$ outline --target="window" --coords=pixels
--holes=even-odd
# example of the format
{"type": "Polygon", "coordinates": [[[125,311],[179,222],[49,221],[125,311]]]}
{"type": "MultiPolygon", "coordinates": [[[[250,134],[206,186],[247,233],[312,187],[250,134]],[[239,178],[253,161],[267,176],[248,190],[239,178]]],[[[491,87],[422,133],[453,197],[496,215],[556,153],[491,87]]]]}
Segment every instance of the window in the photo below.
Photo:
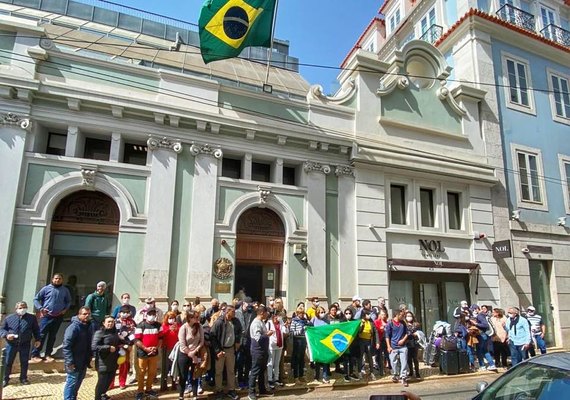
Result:
{"type": "Polygon", "coordinates": [[[556,26],[555,18],[555,14],[554,10],[541,4],[540,9],[542,26],[543,30],[542,32],[545,37],[549,39],[554,39],[556,35],[554,26],[556,26]]]}
{"type": "Polygon", "coordinates": [[[566,213],[570,213],[570,156],[558,154],[559,159],[560,173],[562,186],[562,190],[564,195],[566,213]]]}
{"type": "Polygon", "coordinates": [[[127,143],[126,142],[124,146],[123,161],[125,163],[139,165],[146,165],[147,161],[147,156],[148,150],[146,145],[127,143]]]}
{"type": "Polygon", "coordinates": [[[513,60],[507,60],[508,77],[510,92],[510,102],[526,106],[529,106],[529,99],[527,81],[527,77],[526,66],[513,60]]]}
{"type": "Polygon", "coordinates": [[[389,22],[388,27],[389,29],[388,34],[392,33],[399,24],[401,20],[401,16],[400,9],[398,8],[387,18],[389,22]]]}
{"type": "Polygon", "coordinates": [[[47,155],[48,154],[63,156],[65,155],[67,136],[66,134],[62,134],[50,132],[48,135],[48,141],[46,151],[47,155]]]}
{"type": "Polygon", "coordinates": [[[421,227],[435,227],[435,219],[434,196],[434,190],[424,188],[420,188],[420,196],[421,218],[421,227]]]}
{"type": "MultiPolygon", "coordinates": [[[[566,194],[568,199],[570,199],[570,162],[564,162],[564,169],[566,180],[566,194]]],[[[569,208],[570,208],[570,207],[566,207],[569,208]]]]}
{"type": "Polygon", "coordinates": [[[456,230],[460,230],[462,227],[462,223],[461,218],[462,214],[461,201],[461,194],[456,192],[447,192],[448,221],[449,229],[456,230]]]}
{"type": "Polygon", "coordinates": [[[240,179],[241,175],[242,161],[239,159],[233,159],[224,157],[222,161],[222,176],[224,177],[236,179],[240,179]]]}
{"type": "Polygon", "coordinates": [[[407,225],[406,216],[406,187],[402,185],[396,185],[392,184],[390,187],[391,224],[407,225]]]}
{"type": "Polygon", "coordinates": [[[85,141],[84,154],[84,158],[97,160],[101,160],[108,161],[110,154],[111,141],[107,140],[91,138],[86,138],[85,141]]]}
{"type": "Polygon", "coordinates": [[[252,170],[251,179],[254,181],[270,182],[270,175],[271,169],[269,164],[262,163],[256,162],[252,162],[252,170]]]}
{"type": "Polygon", "coordinates": [[[517,154],[518,168],[520,183],[520,189],[521,199],[524,201],[528,201],[538,203],[542,203],[542,198],[539,177],[537,155],[518,151],[517,154]]]}
{"type": "Polygon", "coordinates": [[[430,27],[436,24],[436,17],[435,8],[433,8],[421,19],[420,24],[420,35],[422,35],[426,33],[430,27]]]}
{"type": "Polygon", "coordinates": [[[296,171],[295,167],[288,167],[284,166],[283,169],[283,181],[282,179],[283,184],[288,185],[296,185],[296,181],[295,177],[296,175],[296,171]]]}
{"type": "Polygon", "coordinates": [[[554,119],[560,122],[570,123],[570,104],[569,79],[552,74],[550,76],[551,92],[552,90],[551,98],[553,102],[553,109],[554,119]]]}

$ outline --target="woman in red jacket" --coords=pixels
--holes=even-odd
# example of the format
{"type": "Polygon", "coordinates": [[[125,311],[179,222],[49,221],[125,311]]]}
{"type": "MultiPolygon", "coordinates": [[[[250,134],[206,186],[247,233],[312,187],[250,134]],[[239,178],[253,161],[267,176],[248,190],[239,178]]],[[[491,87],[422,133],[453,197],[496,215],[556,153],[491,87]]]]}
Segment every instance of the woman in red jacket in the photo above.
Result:
{"type": "MultiPolygon", "coordinates": [[[[170,374],[172,363],[168,356],[178,341],[178,332],[180,327],[180,323],[178,321],[176,312],[172,311],[168,311],[164,316],[162,325],[163,341],[163,346],[165,350],[164,354],[166,359],[166,370],[169,376],[170,374]]],[[[176,384],[172,376],[172,390],[176,390],[176,384]]],[[[166,380],[167,374],[163,373],[164,378],[163,381],[166,385],[166,380]]]]}

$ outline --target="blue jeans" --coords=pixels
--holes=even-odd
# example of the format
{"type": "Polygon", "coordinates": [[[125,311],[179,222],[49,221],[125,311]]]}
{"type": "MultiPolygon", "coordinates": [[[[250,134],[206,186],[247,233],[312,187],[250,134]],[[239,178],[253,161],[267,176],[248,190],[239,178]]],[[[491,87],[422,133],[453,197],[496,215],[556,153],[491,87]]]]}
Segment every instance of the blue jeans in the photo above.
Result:
{"type": "Polygon", "coordinates": [[[390,354],[390,360],[394,377],[398,377],[398,373],[399,371],[400,379],[404,380],[407,379],[408,365],[407,359],[408,355],[408,347],[402,347],[400,348],[393,348],[390,354]],[[401,369],[398,371],[398,366],[401,369]],[[398,357],[399,359],[399,365],[398,365],[398,357]]]}
{"type": "Polygon", "coordinates": [[[477,356],[480,367],[484,366],[484,359],[488,360],[487,361],[489,366],[493,367],[495,364],[493,359],[489,351],[489,337],[485,333],[481,333],[478,337],[479,342],[477,345],[477,356]]]}
{"type": "Polygon", "coordinates": [[[6,363],[3,380],[8,381],[9,379],[13,364],[16,358],[17,353],[19,353],[20,365],[20,381],[27,380],[28,364],[30,352],[30,341],[23,343],[13,343],[7,342],[6,346],[6,350],[5,357],[6,363]]]}
{"type": "Polygon", "coordinates": [[[45,343],[46,344],[45,353],[45,357],[51,356],[55,342],[56,336],[59,329],[63,321],[63,316],[54,317],[50,316],[45,316],[40,319],[40,337],[41,345],[37,348],[32,349],[32,357],[40,357],[40,353],[45,343]]]}
{"type": "Polygon", "coordinates": [[[64,390],[64,400],[76,400],[77,398],[78,392],[84,378],[85,378],[87,368],[81,369],[76,369],[72,372],[67,371],[67,375],[64,390]]]}
{"type": "MultiPolygon", "coordinates": [[[[533,337],[536,343],[536,345],[540,350],[541,354],[546,354],[547,350],[546,349],[546,345],[545,341],[541,336],[541,334],[535,334],[537,335],[533,335],[533,337]]],[[[533,356],[534,356],[534,354],[530,354],[533,356]]],[[[534,352],[535,351],[531,352],[534,353],[534,352]]]]}
{"type": "Polygon", "coordinates": [[[513,367],[515,366],[522,361],[528,358],[528,353],[526,350],[522,350],[525,345],[516,345],[509,341],[509,347],[511,355],[511,363],[513,367]]]}
{"type": "Polygon", "coordinates": [[[465,350],[467,353],[469,361],[470,366],[474,367],[474,357],[472,347],[468,346],[465,338],[459,338],[458,345],[458,349],[465,350]]]}

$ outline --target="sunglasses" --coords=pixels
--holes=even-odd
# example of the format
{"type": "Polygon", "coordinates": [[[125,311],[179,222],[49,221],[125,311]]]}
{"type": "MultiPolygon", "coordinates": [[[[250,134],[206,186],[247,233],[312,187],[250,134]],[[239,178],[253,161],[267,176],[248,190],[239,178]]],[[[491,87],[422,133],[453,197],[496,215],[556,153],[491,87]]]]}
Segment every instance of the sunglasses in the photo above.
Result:
{"type": "Polygon", "coordinates": [[[346,312],[343,314],[348,315],[352,315],[352,313],[350,312],[346,312]]]}

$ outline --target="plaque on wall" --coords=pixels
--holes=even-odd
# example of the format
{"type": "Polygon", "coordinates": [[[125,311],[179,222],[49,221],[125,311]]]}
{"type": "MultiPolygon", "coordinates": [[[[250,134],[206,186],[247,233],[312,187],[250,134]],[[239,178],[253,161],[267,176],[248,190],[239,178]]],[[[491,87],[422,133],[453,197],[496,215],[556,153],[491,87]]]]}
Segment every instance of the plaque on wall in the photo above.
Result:
{"type": "Polygon", "coordinates": [[[213,274],[216,278],[221,279],[227,279],[232,276],[233,262],[227,258],[218,258],[214,264],[214,269],[213,274]]]}
{"type": "Polygon", "coordinates": [[[219,294],[222,294],[231,293],[231,284],[229,283],[215,283],[214,288],[215,292],[219,294]]]}

